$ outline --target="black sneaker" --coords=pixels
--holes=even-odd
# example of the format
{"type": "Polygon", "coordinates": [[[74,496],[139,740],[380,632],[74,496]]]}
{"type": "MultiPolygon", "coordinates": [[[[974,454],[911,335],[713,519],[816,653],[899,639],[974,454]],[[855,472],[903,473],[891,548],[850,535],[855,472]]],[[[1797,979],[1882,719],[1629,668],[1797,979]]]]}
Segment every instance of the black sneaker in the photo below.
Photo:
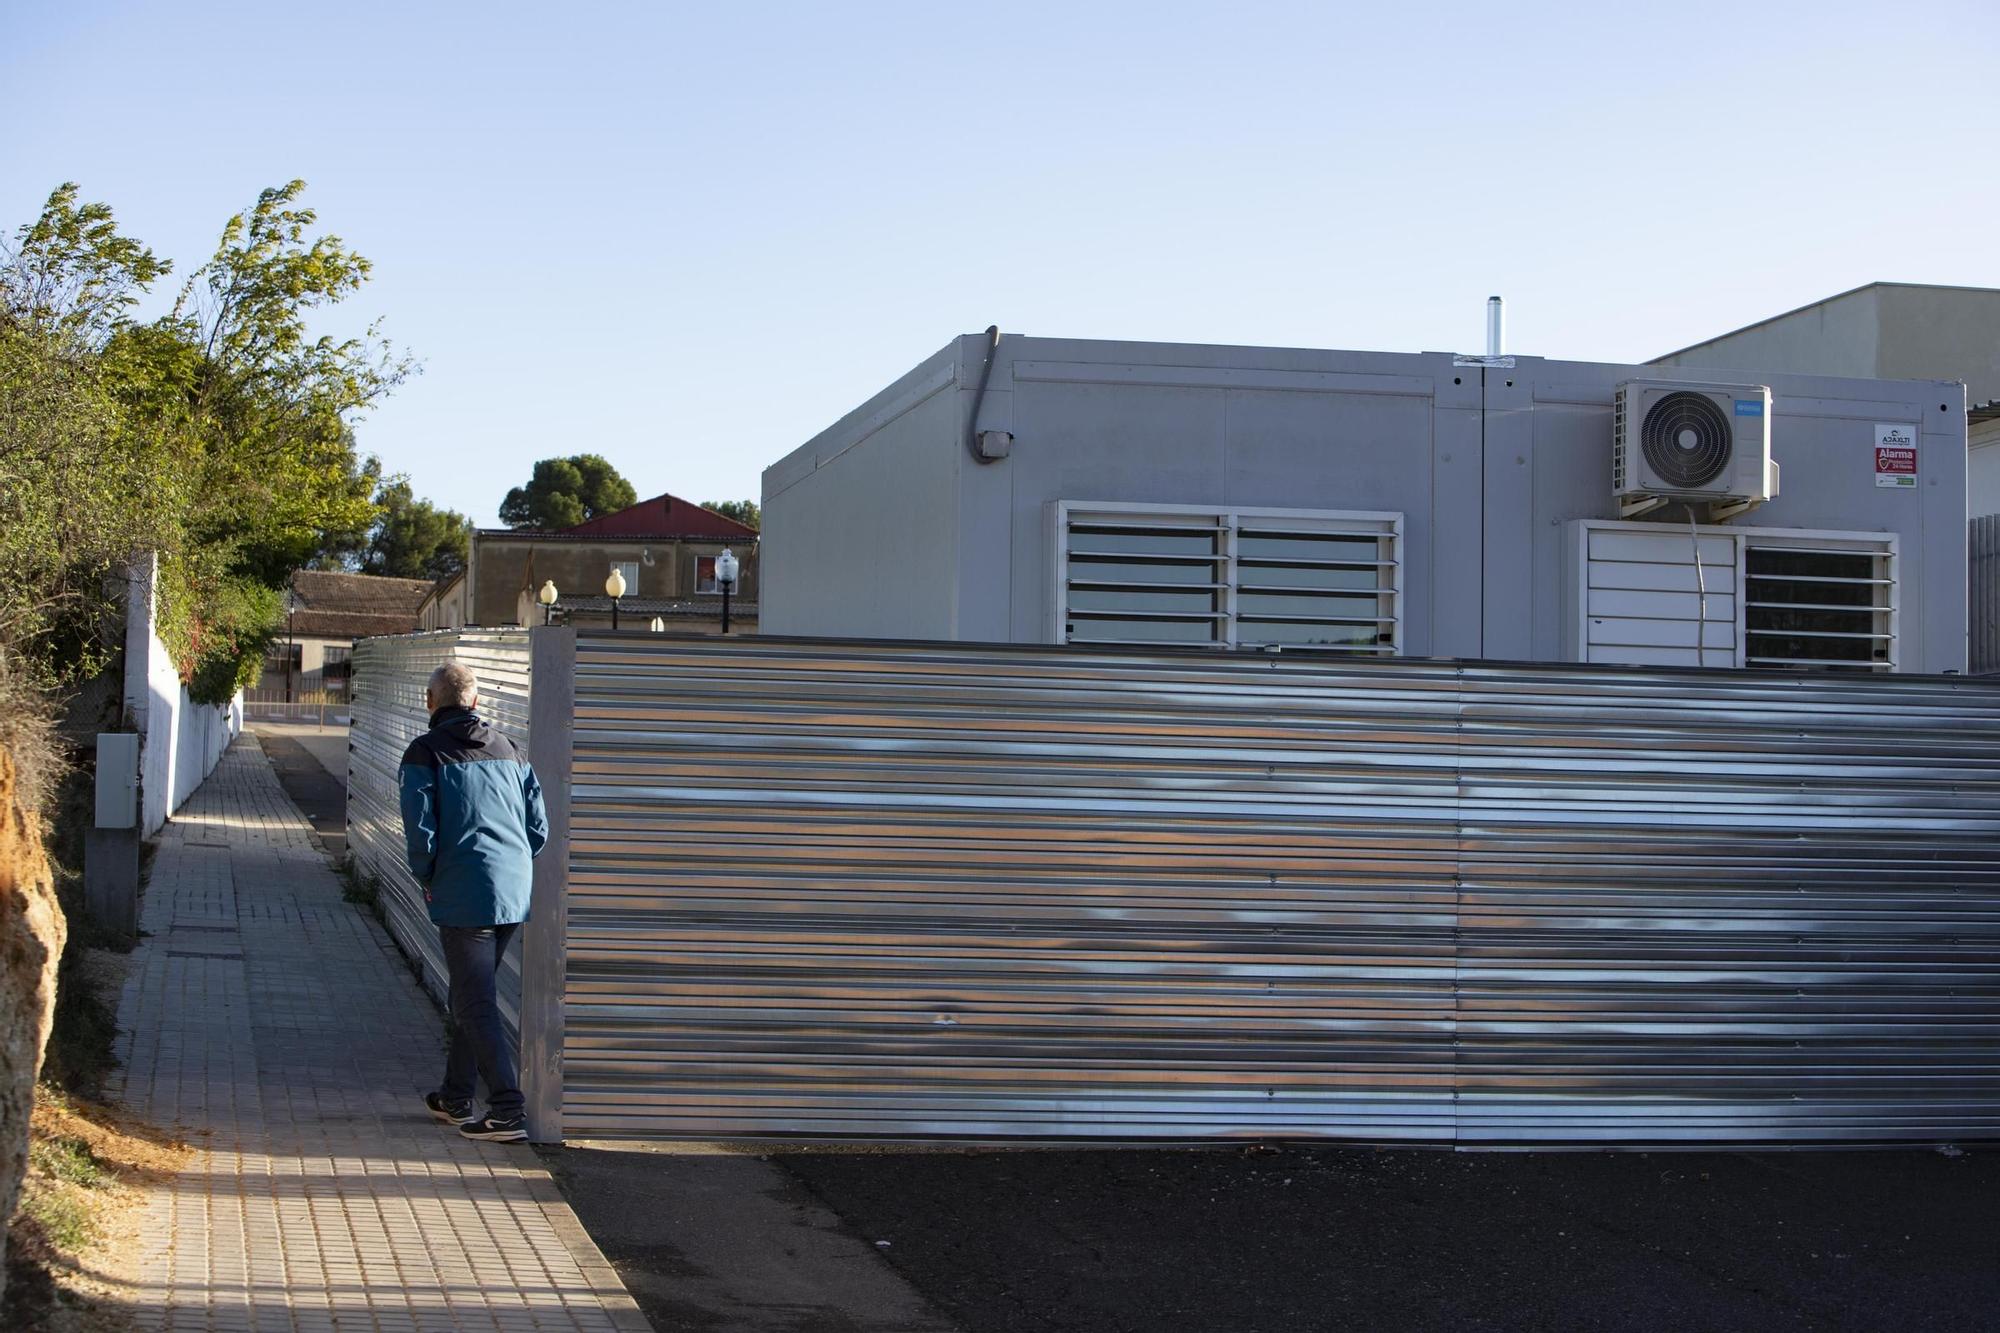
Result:
{"type": "Polygon", "coordinates": [[[526,1142],[525,1117],[517,1116],[506,1119],[499,1119],[490,1115],[460,1125],[459,1132],[465,1137],[478,1140],[506,1143],[526,1142]]]}
{"type": "Polygon", "coordinates": [[[442,1122],[458,1126],[469,1124],[478,1119],[472,1102],[447,1102],[437,1091],[425,1094],[424,1104],[434,1118],[442,1122]]]}

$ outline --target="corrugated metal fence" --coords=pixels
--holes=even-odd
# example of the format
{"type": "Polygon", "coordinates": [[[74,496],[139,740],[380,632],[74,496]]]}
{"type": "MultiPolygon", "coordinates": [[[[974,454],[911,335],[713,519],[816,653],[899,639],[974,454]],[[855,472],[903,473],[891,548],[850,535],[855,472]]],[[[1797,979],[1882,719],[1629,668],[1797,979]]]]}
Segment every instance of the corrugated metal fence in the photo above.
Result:
{"type": "Polygon", "coordinates": [[[1958,679],[1528,667],[752,640],[697,645],[589,635],[577,645],[563,1115],[569,1134],[1189,1137],[1258,1134],[1496,1143],[1952,1139],[2000,1132],[2000,687],[1958,679]]]}
{"type": "MultiPolygon", "coordinates": [[[[421,888],[410,875],[405,856],[398,799],[397,771],[408,744],[429,729],[423,694],[431,671],[448,660],[458,659],[473,670],[481,682],[483,715],[525,748],[529,730],[529,643],[526,631],[454,630],[408,636],[365,639],[357,645],[349,761],[348,846],[359,867],[378,881],[388,928],[426,986],[442,1003],[446,989],[444,965],[435,929],[430,923],[421,888]]],[[[518,1022],[520,951],[512,950],[499,980],[503,1011],[510,1026],[518,1022]]]]}
{"type": "MultiPolygon", "coordinates": [[[[550,1081],[538,1100],[569,1137],[763,1135],[1009,1138],[1288,1136],[1494,1144],[1939,1141],[2000,1135],[2000,682],[1889,675],[1869,677],[760,639],[694,641],[554,630],[538,650],[536,682],[570,711],[566,910],[531,975],[563,976],[562,996],[528,1000],[550,1081]]],[[[429,668],[387,653],[361,658],[360,695],[371,698],[370,667],[429,668]]]]}
{"type": "Polygon", "coordinates": [[[1970,564],[1969,648],[1970,670],[1976,674],[2000,672],[2000,515],[1988,515],[1971,519],[1969,532],[1970,564]]]}

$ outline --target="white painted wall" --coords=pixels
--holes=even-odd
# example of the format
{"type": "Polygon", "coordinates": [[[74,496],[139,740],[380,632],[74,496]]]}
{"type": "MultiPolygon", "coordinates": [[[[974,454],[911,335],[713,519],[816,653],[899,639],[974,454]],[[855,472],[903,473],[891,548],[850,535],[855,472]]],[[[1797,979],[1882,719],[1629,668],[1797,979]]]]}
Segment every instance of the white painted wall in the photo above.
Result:
{"type": "Polygon", "coordinates": [[[225,749],[243,727],[241,694],[226,707],[196,704],[182,684],[167,649],[157,634],[156,556],[149,555],[136,562],[128,586],[124,712],[141,738],[141,835],[147,837],[158,831],[215,767],[225,749]]]}
{"type": "MultiPolygon", "coordinates": [[[[763,474],[759,619],[766,632],[887,638],[960,638],[958,586],[963,468],[971,467],[964,442],[959,344],[953,343],[763,474]],[[782,571],[776,579],[761,572],[770,567],[782,571]]],[[[1002,577],[992,605],[981,607],[997,624],[1005,620],[1005,546],[994,551],[1002,577]]]]}

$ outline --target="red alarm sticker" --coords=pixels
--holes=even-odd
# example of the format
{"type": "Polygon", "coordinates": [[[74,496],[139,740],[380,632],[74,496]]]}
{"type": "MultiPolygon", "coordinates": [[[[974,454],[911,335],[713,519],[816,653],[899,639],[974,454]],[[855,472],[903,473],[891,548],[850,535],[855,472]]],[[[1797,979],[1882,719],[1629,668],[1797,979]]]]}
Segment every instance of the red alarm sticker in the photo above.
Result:
{"type": "Polygon", "coordinates": [[[1876,424],[1875,429],[1875,482],[1877,487],[1898,488],[1915,488],[1918,482],[1916,428],[1905,424],[1876,424]]]}

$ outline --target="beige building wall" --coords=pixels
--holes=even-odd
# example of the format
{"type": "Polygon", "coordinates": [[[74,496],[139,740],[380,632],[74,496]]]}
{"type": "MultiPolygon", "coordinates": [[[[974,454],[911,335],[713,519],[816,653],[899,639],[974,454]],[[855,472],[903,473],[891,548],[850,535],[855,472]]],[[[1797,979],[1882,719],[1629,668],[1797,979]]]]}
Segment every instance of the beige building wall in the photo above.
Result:
{"type": "Polygon", "coordinates": [[[466,623],[466,578],[461,574],[434,591],[422,606],[420,613],[420,628],[427,630],[455,628],[466,623]]]}
{"type": "Polygon", "coordinates": [[[2000,290],[1877,282],[1669,354],[1651,365],[1773,373],[1786,372],[1894,379],[1957,380],[1967,384],[1968,402],[1975,405],[2000,397],[2000,290]]]}
{"type": "Polygon", "coordinates": [[[1781,372],[1877,378],[1879,374],[1881,324],[1879,288],[1871,286],[1769,319],[1659,358],[1653,365],[1772,374],[1781,372]]]}
{"type": "Polygon", "coordinates": [[[1977,405],[2000,397],[2000,290],[1883,285],[1880,289],[1880,336],[1876,375],[1881,378],[1962,380],[1967,386],[1968,404],[1977,405]]]}
{"type": "MultiPolygon", "coordinates": [[[[483,532],[475,534],[469,623],[490,627],[533,622],[534,594],[545,580],[553,580],[562,594],[602,597],[604,583],[615,563],[637,564],[638,580],[626,589],[626,598],[696,599],[696,564],[701,557],[716,557],[727,547],[742,563],[734,600],[755,604],[758,594],[758,564],[756,543],[740,546],[718,540],[651,541],[619,540],[593,541],[483,532]]],[[[719,614],[721,598],[714,594],[719,614]]]]}

